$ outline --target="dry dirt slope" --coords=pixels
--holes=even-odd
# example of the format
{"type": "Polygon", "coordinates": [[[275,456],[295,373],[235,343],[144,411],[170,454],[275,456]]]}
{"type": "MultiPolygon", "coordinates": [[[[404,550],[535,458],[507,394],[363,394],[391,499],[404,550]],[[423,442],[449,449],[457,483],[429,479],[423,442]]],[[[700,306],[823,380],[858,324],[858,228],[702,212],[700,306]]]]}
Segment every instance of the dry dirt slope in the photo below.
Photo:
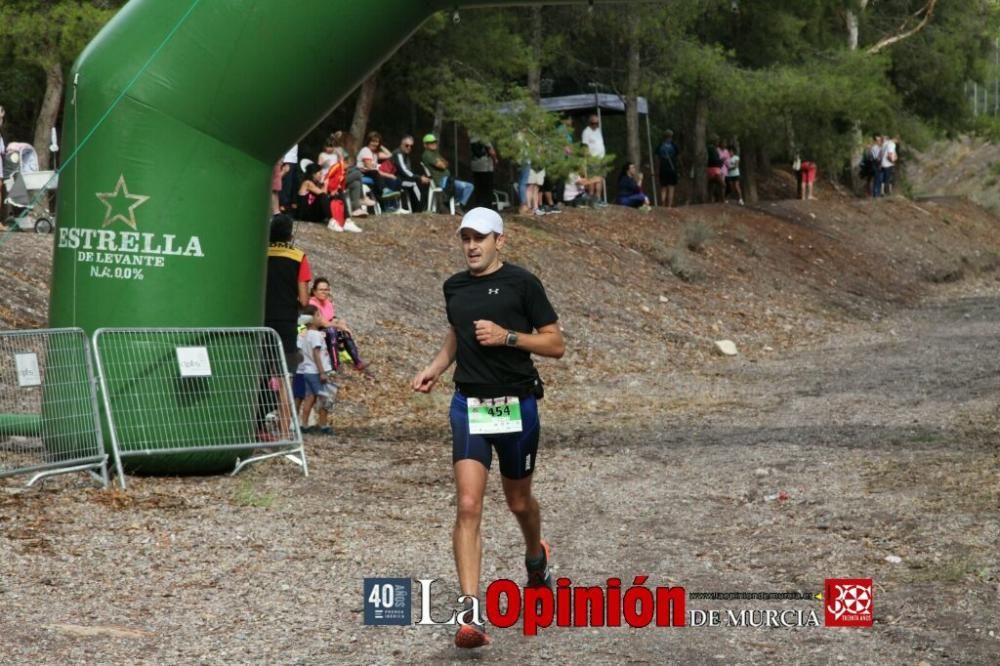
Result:
{"type": "MultiPolygon", "coordinates": [[[[583,584],[639,574],[699,591],[815,591],[827,575],[865,575],[876,579],[876,627],[870,631],[727,629],[722,630],[554,632],[535,642],[505,630],[483,663],[904,663],[995,663],[998,599],[997,367],[1000,290],[995,280],[997,219],[965,201],[767,203],[756,210],[708,206],[646,215],[623,210],[510,220],[511,258],[542,274],[566,330],[570,351],[562,361],[541,363],[549,385],[538,487],[560,572],[583,584]],[[710,353],[710,340],[735,339],[742,356],[726,360],[710,353]],[[707,232],[710,236],[697,252],[679,249],[707,232]],[[789,500],[768,500],[782,490],[789,500]]],[[[237,479],[135,479],[128,495],[87,491],[78,476],[55,481],[39,491],[0,497],[0,663],[438,663],[455,658],[442,631],[364,629],[358,614],[360,577],[367,575],[441,576],[443,595],[454,591],[448,544],[452,497],[443,411],[448,391],[412,397],[405,381],[433,352],[443,333],[440,282],[460,264],[451,218],[373,220],[365,235],[333,235],[315,226],[300,229],[299,241],[334,284],[337,299],[380,372],[375,385],[343,376],[337,439],[308,438],[313,474],[305,481],[281,463],[266,464],[237,479]]],[[[42,323],[49,246],[35,236],[17,235],[0,245],[3,318],[21,327],[42,323]]],[[[493,483],[486,514],[485,577],[519,576],[518,537],[493,483]]]]}
{"type": "Polygon", "coordinates": [[[980,137],[962,136],[957,139],[937,141],[923,151],[912,151],[912,159],[905,166],[905,172],[915,197],[942,195],[968,197],[980,205],[994,212],[1000,211],[1000,145],[980,137]]]}
{"type": "MultiPolygon", "coordinates": [[[[745,354],[761,355],[765,346],[778,350],[822,339],[842,327],[877,320],[896,306],[915,303],[931,285],[994,270],[1000,260],[1000,229],[994,217],[963,199],[915,202],[896,199],[878,203],[862,200],[764,202],[752,210],[733,206],[702,206],[644,214],[612,207],[605,212],[572,212],[541,218],[508,218],[508,258],[538,273],[550,290],[570,342],[571,358],[558,368],[586,368],[588,373],[609,371],[616,377],[648,371],[651,362],[671,367],[700,364],[710,350],[710,339],[732,338],[745,354]]],[[[385,372],[406,374],[422,362],[441,335],[443,316],[440,282],[462,264],[453,232],[457,220],[443,215],[372,220],[365,235],[335,235],[316,225],[299,225],[296,240],[310,255],[316,273],[330,277],[340,312],[355,324],[368,351],[385,372]]],[[[51,237],[9,233],[0,246],[0,327],[28,328],[45,325],[48,275],[51,269],[51,237]]],[[[201,288],[232,289],[223,278],[201,288]]],[[[572,380],[556,371],[555,381],[572,380]]]]}

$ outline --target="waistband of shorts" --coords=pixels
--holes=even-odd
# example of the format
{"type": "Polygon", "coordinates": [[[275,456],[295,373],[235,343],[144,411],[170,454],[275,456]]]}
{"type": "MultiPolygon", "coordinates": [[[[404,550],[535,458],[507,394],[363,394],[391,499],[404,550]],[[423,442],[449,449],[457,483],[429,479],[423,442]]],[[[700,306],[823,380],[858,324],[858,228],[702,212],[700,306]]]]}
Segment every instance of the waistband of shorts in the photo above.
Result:
{"type": "Polygon", "coordinates": [[[480,399],[513,396],[522,399],[539,396],[541,387],[541,381],[537,379],[537,384],[507,385],[466,384],[456,382],[455,391],[463,397],[471,397],[480,399]]]}

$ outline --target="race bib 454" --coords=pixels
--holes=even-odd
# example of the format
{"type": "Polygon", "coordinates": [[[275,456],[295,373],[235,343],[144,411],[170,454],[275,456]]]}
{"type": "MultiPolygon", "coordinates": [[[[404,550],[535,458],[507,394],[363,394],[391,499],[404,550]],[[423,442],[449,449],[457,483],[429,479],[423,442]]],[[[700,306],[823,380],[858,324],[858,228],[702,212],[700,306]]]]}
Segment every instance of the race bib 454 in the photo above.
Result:
{"type": "Polygon", "coordinates": [[[522,424],[519,397],[508,396],[497,398],[485,399],[467,398],[469,433],[473,435],[500,434],[522,432],[522,424]]]}

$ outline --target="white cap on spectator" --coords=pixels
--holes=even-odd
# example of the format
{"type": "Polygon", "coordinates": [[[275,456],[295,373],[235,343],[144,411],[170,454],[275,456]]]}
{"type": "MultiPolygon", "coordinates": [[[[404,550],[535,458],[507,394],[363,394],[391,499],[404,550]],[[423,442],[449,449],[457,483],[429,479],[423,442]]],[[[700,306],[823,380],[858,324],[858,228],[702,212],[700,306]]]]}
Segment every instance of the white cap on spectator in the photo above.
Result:
{"type": "Polygon", "coordinates": [[[495,211],[491,209],[483,207],[479,207],[468,211],[463,217],[458,232],[465,228],[471,229],[480,234],[486,235],[490,233],[503,234],[503,221],[500,215],[495,211]]]}

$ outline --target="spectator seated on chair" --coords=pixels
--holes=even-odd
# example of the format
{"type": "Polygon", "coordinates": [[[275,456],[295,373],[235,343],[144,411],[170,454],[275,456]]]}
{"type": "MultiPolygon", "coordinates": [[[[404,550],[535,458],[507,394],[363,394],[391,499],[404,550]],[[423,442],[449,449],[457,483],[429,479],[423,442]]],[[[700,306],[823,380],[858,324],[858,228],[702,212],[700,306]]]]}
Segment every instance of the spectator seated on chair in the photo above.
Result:
{"type": "Polygon", "coordinates": [[[353,144],[349,133],[338,131],[332,135],[335,142],[336,152],[344,166],[344,187],[348,194],[348,209],[350,217],[364,217],[368,214],[366,206],[374,206],[375,202],[364,197],[362,183],[363,175],[360,169],[355,166],[353,144]]]}
{"type": "Polygon", "coordinates": [[[438,151],[438,140],[433,134],[428,134],[423,137],[424,150],[421,157],[422,164],[427,168],[434,183],[444,191],[446,196],[450,198],[450,193],[454,193],[457,204],[464,209],[473,194],[474,188],[471,183],[455,179],[449,171],[449,163],[438,151]]]}
{"type": "Polygon", "coordinates": [[[420,166],[424,174],[429,180],[427,196],[427,211],[437,213],[441,203],[446,203],[450,214],[454,215],[456,211],[455,195],[453,190],[447,191],[436,184],[429,168],[421,162],[420,166]]]}
{"type": "Polygon", "coordinates": [[[346,231],[355,232],[363,231],[351,218],[356,217],[364,217],[368,214],[362,203],[362,173],[351,165],[353,161],[349,152],[345,147],[349,142],[349,136],[340,130],[328,136],[324,150],[318,157],[318,163],[325,165],[325,189],[331,197],[331,220],[327,227],[333,231],[340,232],[346,231]]]}
{"type": "MultiPolygon", "coordinates": [[[[368,133],[365,146],[358,153],[356,162],[358,168],[366,178],[370,179],[369,184],[372,190],[376,201],[381,201],[388,184],[396,182],[397,178],[394,174],[382,171],[379,167],[380,162],[391,159],[391,152],[382,145],[382,138],[380,133],[373,131],[368,133]]],[[[399,188],[389,188],[395,190],[399,188]]]]}
{"type": "Polygon", "coordinates": [[[296,215],[299,220],[313,222],[321,222],[325,224],[330,219],[330,198],[326,191],[322,177],[322,169],[317,163],[309,163],[304,169],[304,176],[298,189],[296,215]]]}
{"type": "Polygon", "coordinates": [[[322,177],[325,179],[330,168],[335,165],[342,162],[340,155],[337,149],[338,133],[333,133],[328,136],[324,144],[323,150],[318,154],[316,162],[322,168],[322,177]]]}
{"type": "Polygon", "coordinates": [[[392,161],[398,181],[401,187],[401,194],[405,197],[411,211],[416,212],[423,210],[426,205],[428,187],[431,181],[430,176],[415,171],[411,161],[411,156],[414,143],[414,137],[408,135],[403,137],[398,148],[392,154],[392,161]]]}
{"type": "Polygon", "coordinates": [[[571,206],[580,206],[593,207],[597,199],[589,192],[592,187],[600,188],[602,181],[601,177],[586,178],[575,172],[571,172],[567,177],[564,187],[563,198],[564,204],[571,206]]]}
{"type": "Polygon", "coordinates": [[[396,174],[394,161],[390,152],[390,157],[379,162],[379,171],[383,175],[385,188],[383,190],[381,200],[384,204],[384,211],[389,213],[410,212],[409,210],[404,210],[401,205],[402,197],[400,180],[396,174]]]}

